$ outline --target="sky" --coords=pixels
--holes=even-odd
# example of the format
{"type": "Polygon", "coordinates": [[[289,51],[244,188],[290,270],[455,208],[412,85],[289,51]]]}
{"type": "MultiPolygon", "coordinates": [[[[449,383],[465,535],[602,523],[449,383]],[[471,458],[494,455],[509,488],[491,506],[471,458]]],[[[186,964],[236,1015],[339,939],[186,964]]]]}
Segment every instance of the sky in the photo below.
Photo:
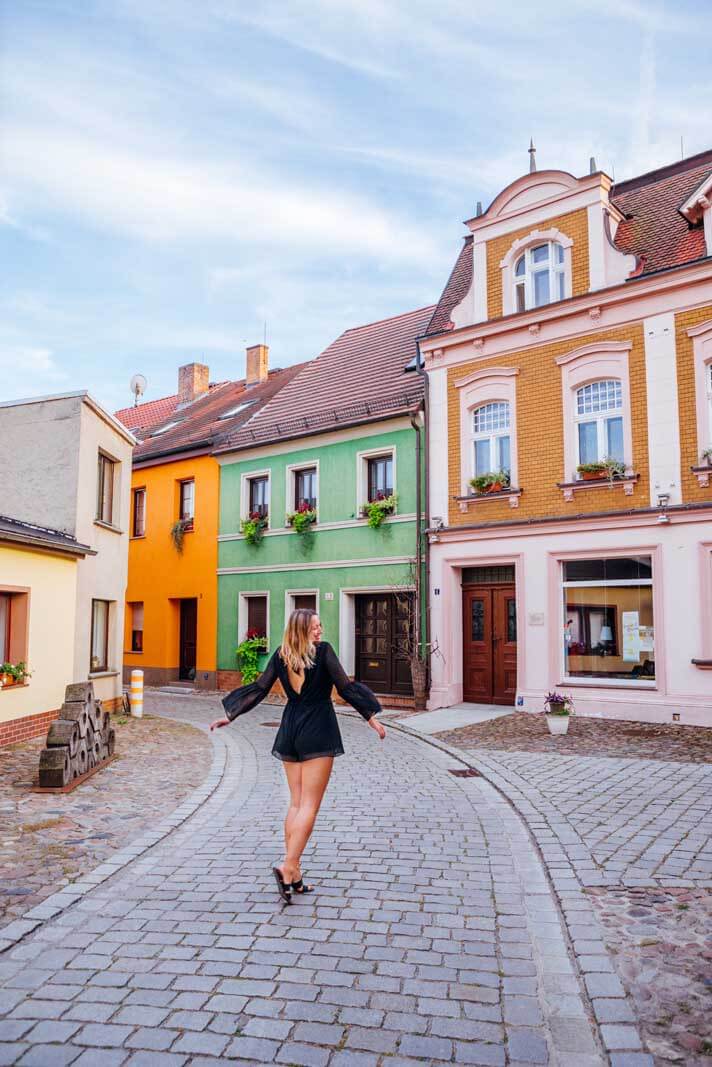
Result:
{"type": "Polygon", "coordinates": [[[0,0],[0,401],[87,388],[110,411],[133,402],[128,383],[136,371],[148,378],[145,401],[177,392],[177,367],[193,360],[208,363],[213,382],[244,376],[245,346],[268,339],[271,367],[284,366],[314,357],[345,329],[437,301],[466,232],[462,222],[528,169],[529,138],[536,143],[538,166],[586,174],[590,157],[619,181],[681,157],[712,147],[707,111],[712,50],[700,0],[389,0],[303,0],[0,0]]]}

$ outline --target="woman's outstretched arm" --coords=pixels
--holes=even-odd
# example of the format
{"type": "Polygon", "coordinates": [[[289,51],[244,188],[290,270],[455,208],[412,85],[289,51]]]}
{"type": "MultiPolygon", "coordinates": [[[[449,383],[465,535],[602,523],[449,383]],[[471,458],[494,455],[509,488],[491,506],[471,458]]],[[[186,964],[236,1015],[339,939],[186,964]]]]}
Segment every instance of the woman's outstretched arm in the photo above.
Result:
{"type": "Polygon", "coordinates": [[[214,721],[210,726],[210,730],[227,725],[235,718],[249,711],[263,701],[270,691],[278,676],[276,660],[279,652],[275,650],[259,678],[253,683],[237,688],[226,695],[222,702],[226,712],[226,717],[214,721]]]}
{"type": "Polygon", "coordinates": [[[331,645],[326,642],[325,659],[326,668],[336,689],[340,696],[359,712],[364,719],[373,727],[382,739],[385,737],[385,728],[373,717],[383,709],[374,693],[364,684],[350,680],[343,668],[331,645]]]}

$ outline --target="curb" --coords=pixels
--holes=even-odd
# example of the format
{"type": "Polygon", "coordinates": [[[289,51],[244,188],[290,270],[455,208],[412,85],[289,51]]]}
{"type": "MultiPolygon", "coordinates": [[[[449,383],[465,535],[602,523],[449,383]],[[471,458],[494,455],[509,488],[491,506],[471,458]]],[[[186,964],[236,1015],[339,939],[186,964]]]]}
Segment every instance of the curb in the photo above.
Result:
{"type": "MultiPolygon", "coordinates": [[[[638,1023],[626,1023],[625,1030],[634,1030],[639,1043],[632,1048],[610,1050],[605,1040],[602,1026],[588,990],[586,978],[573,947],[572,925],[535,834],[530,827],[527,819],[501,785],[491,777],[491,772],[477,761],[467,757],[459,750],[441,741],[420,733],[408,726],[390,721],[388,727],[406,734],[446,753],[456,761],[473,770],[497,792],[521,821],[538,856],[553,898],[556,902],[563,928],[568,940],[570,953],[579,981],[581,996],[596,1030],[600,1045],[610,1063],[624,1067],[628,1064],[637,1067],[653,1067],[653,1059],[647,1051],[638,1023]]],[[[629,1006],[634,1017],[635,1013],[628,993],[622,998],[629,1006]]],[[[583,893],[586,887],[580,885],[580,889],[583,893]]]]}
{"type": "Polygon", "coordinates": [[[163,818],[158,824],[118,851],[110,858],[49,897],[0,930],[0,955],[14,947],[46,922],[62,914],[96,887],[106,881],[159,843],[198,811],[212,796],[224,778],[227,762],[228,747],[225,740],[217,733],[209,733],[214,751],[210,769],[204,781],[183,800],[173,812],[163,818]]]}

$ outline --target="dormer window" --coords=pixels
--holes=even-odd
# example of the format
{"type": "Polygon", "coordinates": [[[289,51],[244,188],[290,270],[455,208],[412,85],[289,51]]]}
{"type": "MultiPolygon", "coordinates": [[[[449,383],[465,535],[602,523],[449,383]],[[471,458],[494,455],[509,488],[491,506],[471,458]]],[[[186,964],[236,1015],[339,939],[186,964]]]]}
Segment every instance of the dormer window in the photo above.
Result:
{"type": "Polygon", "coordinates": [[[549,241],[526,249],[516,261],[514,268],[515,309],[519,312],[545,305],[564,298],[566,294],[565,253],[563,246],[557,242],[549,241]]]}

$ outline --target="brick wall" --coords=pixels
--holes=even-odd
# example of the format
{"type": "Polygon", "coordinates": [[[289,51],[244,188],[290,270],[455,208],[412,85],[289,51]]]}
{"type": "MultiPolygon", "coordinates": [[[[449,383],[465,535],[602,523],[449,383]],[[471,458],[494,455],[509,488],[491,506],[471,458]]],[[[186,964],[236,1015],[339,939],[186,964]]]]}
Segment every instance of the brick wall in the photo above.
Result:
{"type": "MultiPolygon", "coordinates": [[[[46,735],[50,725],[59,715],[59,709],[26,716],[0,723],[0,747],[32,739],[37,737],[46,735]]],[[[111,712],[115,712],[121,709],[121,697],[102,702],[102,709],[111,712]]]]}
{"type": "Polygon", "coordinates": [[[698,442],[696,430],[696,407],[693,344],[693,339],[687,335],[687,330],[712,318],[712,306],[676,314],[675,319],[679,417],[680,429],[681,471],[682,498],[684,502],[692,502],[701,501],[712,502],[712,487],[700,487],[697,477],[690,471],[691,466],[699,465],[701,451],[709,445],[707,441],[698,442]]]}
{"type": "Polygon", "coordinates": [[[517,353],[459,365],[448,370],[448,387],[449,522],[453,525],[629,509],[649,505],[649,480],[644,342],[642,322],[603,331],[554,344],[533,345],[517,353]],[[561,369],[554,360],[576,348],[601,340],[629,341],[633,344],[629,356],[633,457],[634,468],[640,476],[631,496],[626,496],[621,484],[576,493],[572,502],[565,502],[556,482],[565,481],[562,388],[561,369]],[[520,504],[517,510],[511,509],[507,500],[496,500],[470,505],[467,512],[461,512],[454,497],[460,494],[460,393],[453,383],[473,371],[503,365],[520,368],[516,383],[517,399],[517,425],[511,432],[517,434],[520,504]]]}
{"type": "Polygon", "coordinates": [[[589,289],[589,259],[588,218],[586,209],[579,210],[555,217],[533,226],[528,226],[493,239],[486,244],[487,275],[487,294],[488,318],[495,318],[503,315],[502,270],[499,263],[515,241],[528,235],[534,229],[544,230],[554,228],[559,230],[573,241],[572,254],[572,290],[574,296],[585,294],[589,289]]]}

